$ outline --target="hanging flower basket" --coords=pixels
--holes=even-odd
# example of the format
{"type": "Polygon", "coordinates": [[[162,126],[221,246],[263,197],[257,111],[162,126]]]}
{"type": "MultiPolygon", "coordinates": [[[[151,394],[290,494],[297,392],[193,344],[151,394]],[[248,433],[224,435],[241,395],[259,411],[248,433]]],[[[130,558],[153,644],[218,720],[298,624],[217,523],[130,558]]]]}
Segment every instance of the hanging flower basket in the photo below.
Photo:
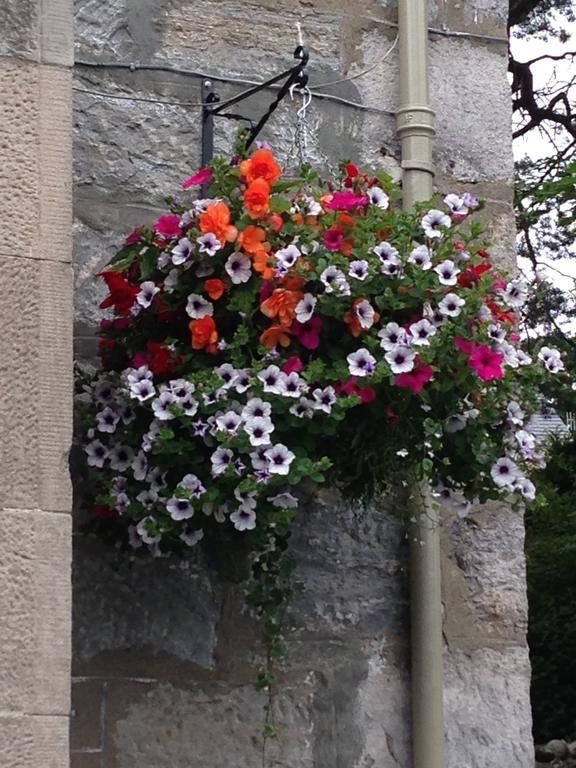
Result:
{"type": "MultiPolygon", "coordinates": [[[[183,554],[203,540],[217,568],[251,554],[254,570],[272,574],[298,508],[301,484],[330,482],[355,497],[368,498],[389,486],[419,479],[447,496],[458,490],[467,500],[503,497],[531,500],[536,492],[528,474],[544,460],[524,424],[542,376],[564,368],[558,351],[542,347],[535,362],[521,349],[517,315],[529,292],[525,284],[500,273],[492,263],[479,226],[467,220],[479,204],[471,195],[448,195],[442,202],[403,214],[398,207],[399,191],[385,174],[364,174],[349,163],[326,185],[307,167],[297,178],[285,180],[272,153],[264,147],[238,162],[217,161],[184,183],[181,197],[151,226],[134,230],[102,276],[110,293],[100,306],[112,312],[100,325],[101,370],[93,378],[79,377],[79,399],[85,431],[84,447],[94,502],[92,528],[131,553],[183,554]],[[209,198],[195,200],[190,189],[209,184],[209,198]]],[[[242,565],[232,570],[236,579],[250,572],[242,565]]]]}

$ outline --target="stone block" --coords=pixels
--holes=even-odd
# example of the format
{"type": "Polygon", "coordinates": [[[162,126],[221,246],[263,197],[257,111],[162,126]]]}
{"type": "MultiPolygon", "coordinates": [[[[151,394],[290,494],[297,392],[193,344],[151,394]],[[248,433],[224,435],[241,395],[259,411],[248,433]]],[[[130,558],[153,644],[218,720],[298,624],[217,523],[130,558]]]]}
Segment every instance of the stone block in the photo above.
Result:
{"type": "Polygon", "coordinates": [[[479,509],[471,518],[453,520],[445,526],[443,574],[445,607],[445,636],[450,647],[459,648],[499,647],[509,645],[525,646],[527,622],[527,601],[525,587],[524,529],[521,515],[502,505],[492,504],[479,509]]]}
{"type": "Polygon", "coordinates": [[[32,510],[4,510],[0,514],[4,539],[4,553],[0,567],[0,581],[4,585],[0,597],[0,644],[2,651],[0,658],[0,711],[32,713],[36,715],[68,715],[70,706],[70,621],[71,605],[70,586],[71,536],[69,516],[32,510]]]}
{"type": "Polygon", "coordinates": [[[527,647],[511,647],[502,650],[480,649],[471,652],[457,651],[448,653],[445,657],[445,714],[447,745],[447,768],[485,768],[496,765],[511,768],[532,768],[534,764],[534,750],[531,731],[531,717],[529,691],[530,668],[527,647]]]}
{"type": "Polygon", "coordinates": [[[78,674],[97,674],[118,675],[151,676],[150,656],[172,657],[204,669],[213,667],[216,644],[216,628],[220,607],[217,595],[205,570],[192,562],[189,568],[181,567],[177,561],[142,561],[119,563],[112,549],[77,537],[74,576],[74,652],[78,674]],[[113,651],[133,655],[133,663],[127,658],[122,665],[113,651]]]}
{"type": "Polygon", "coordinates": [[[39,49],[40,23],[39,8],[40,3],[36,0],[3,0],[0,10],[0,56],[10,56],[33,59],[37,58],[39,49]]]}
{"type": "MultiPolygon", "coordinates": [[[[110,684],[108,697],[107,768],[230,768],[253,768],[261,763],[261,734],[264,721],[265,695],[254,690],[254,685],[236,686],[224,683],[182,684],[119,681],[110,684]]],[[[313,755],[313,727],[312,723],[313,689],[311,680],[300,680],[292,685],[284,686],[276,702],[275,708],[280,730],[279,738],[268,741],[268,762],[279,768],[329,768],[324,764],[316,764],[313,755]]]]}
{"type": "Polygon", "coordinates": [[[72,751],[100,750],[103,742],[103,723],[105,711],[105,703],[106,683],[98,679],[72,679],[72,706],[70,728],[70,747],[72,751]]]}
{"type": "Polygon", "coordinates": [[[0,214],[4,222],[5,236],[0,244],[0,256],[40,259],[68,263],[71,259],[71,126],[70,73],[57,67],[38,66],[33,63],[11,59],[0,59],[0,105],[3,115],[3,142],[12,149],[4,154],[0,177],[2,188],[6,190],[0,202],[0,214]]]}
{"type": "Polygon", "coordinates": [[[73,62],[72,52],[73,48],[72,19],[72,0],[4,0],[0,9],[0,29],[2,33],[0,41],[0,55],[11,56],[64,66],[72,66],[73,62]]]}
{"type": "Polygon", "coordinates": [[[6,768],[69,768],[68,735],[68,718],[63,716],[58,717],[37,715],[33,716],[23,715],[8,716],[4,712],[0,716],[0,764],[6,768]]]}
{"type": "Polygon", "coordinates": [[[0,452],[3,480],[0,490],[0,504],[13,508],[38,508],[67,512],[70,508],[70,485],[67,460],[71,439],[72,395],[71,329],[71,268],[68,264],[17,258],[0,258],[6,283],[11,288],[5,294],[0,310],[1,324],[11,330],[0,338],[0,371],[3,384],[0,394],[0,414],[3,426],[3,440],[0,452]]]}
{"type": "Polygon", "coordinates": [[[71,261],[71,123],[70,74],[58,67],[38,66],[32,63],[10,59],[0,59],[0,107],[3,113],[3,142],[12,149],[4,155],[0,176],[1,187],[6,190],[0,202],[0,210],[6,233],[0,244],[0,256],[22,257],[61,262],[71,261]]]}
{"type": "Polygon", "coordinates": [[[70,752],[70,768],[102,768],[103,764],[102,761],[103,759],[101,751],[95,752],[70,752]]]}

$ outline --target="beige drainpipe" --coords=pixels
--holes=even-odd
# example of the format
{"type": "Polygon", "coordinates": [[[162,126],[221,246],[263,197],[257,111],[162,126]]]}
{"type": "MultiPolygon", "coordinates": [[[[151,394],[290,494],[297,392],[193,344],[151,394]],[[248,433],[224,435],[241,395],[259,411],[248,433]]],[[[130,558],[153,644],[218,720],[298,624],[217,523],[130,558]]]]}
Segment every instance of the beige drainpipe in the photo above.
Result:
{"type": "MultiPolygon", "coordinates": [[[[433,507],[429,489],[416,484],[411,493],[410,561],[412,713],[413,768],[445,768],[443,693],[443,656],[440,552],[440,541],[437,511],[433,507]]],[[[400,86],[400,104],[397,114],[397,131],[401,140],[403,204],[408,211],[415,202],[430,199],[433,189],[432,145],[435,132],[433,125],[434,114],[429,105],[428,66],[428,0],[399,0],[400,86]]]]}

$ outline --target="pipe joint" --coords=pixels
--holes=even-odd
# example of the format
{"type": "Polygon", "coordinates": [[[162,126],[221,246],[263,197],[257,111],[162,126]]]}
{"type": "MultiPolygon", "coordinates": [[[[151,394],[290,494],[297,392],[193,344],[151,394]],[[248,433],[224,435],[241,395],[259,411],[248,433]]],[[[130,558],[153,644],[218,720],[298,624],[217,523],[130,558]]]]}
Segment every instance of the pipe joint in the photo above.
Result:
{"type": "Polygon", "coordinates": [[[408,105],[398,109],[396,113],[397,121],[397,131],[401,138],[413,136],[425,136],[432,140],[436,134],[434,123],[435,113],[430,107],[423,105],[408,105]]]}

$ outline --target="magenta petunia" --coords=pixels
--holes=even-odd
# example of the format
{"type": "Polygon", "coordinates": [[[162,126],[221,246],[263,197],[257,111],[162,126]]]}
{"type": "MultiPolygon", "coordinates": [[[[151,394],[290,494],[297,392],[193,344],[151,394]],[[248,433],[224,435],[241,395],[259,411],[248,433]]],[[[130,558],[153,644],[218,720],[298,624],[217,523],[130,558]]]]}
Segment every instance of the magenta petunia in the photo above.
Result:
{"type": "Polygon", "coordinates": [[[469,355],[471,354],[475,347],[474,342],[468,341],[460,337],[455,337],[455,346],[463,353],[469,355]]]}
{"type": "Polygon", "coordinates": [[[180,216],[173,214],[167,214],[159,217],[153,226],[153,230],[164,238],[169,239],[179,237],[181,233],[180,220],[180,216]]]}
{"type": "Polygon", "coordinates": [[[281,369],[284,373],[289,374],[294,372],[299,373],[303,368],[303,364],[299,356],[295,355],[287,359],[281,369]]]}
{"type": "Polygon", "coordinates": [[[504,358],[502,354],[495,352],[488,346],[481,344],[476,344],[474,349],[470,355],[468,363],[482,380],[486,381],[504,378],[503,364],[504,358]]]}
{"type": "Polygon", "coordinates": [[[370,200],[365,196],[358,195],[351,191],[346,191],[344,192],[335,192],[331,200],[327,203],[326,208],[330,210],[351,211],[360,206],[367,206],[370,200]]]}
{"type": "Polygon", "coordinates": [[[318,317],[313,316],[310,320],[305,323],[299,323],[298,321],[294,321],[291,327],[292,334],[297,337],[300,342],[306,349],[311,350],[317,349],[320,343],[320,338],[319,334],[322,326],[322,320],[318,317]]]}
{"type": "Polygon", "coordinates": [[[209,183],[213,177],[213,173],[211,169],[207,167],[205,167],[192,176],[185,180],[182,184],[182,189],[187,189],[193,186],[203,185],[209,183]]]}
{"type": "Polygon", "coordinates": [[[324,234],[323,240],[324,244],[329,250],[334,251],[338,251],[342,244],[344,238],[344,234],[341,228],[334,227],[327,230],[324,234]]]}

